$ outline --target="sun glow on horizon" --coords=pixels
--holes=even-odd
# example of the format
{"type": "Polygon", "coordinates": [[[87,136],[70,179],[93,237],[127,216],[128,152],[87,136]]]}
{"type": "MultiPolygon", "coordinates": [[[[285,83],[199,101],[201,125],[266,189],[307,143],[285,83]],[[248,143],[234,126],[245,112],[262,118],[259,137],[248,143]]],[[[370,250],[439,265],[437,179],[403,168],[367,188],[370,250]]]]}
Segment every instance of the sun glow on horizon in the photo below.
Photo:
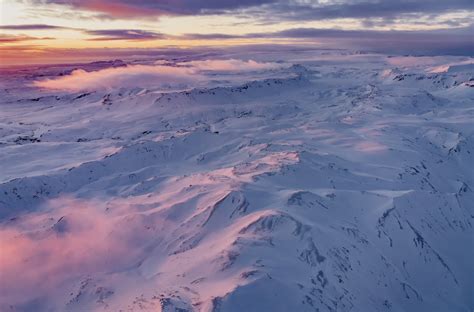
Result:
{"type": "MultiPolygon", "coordinates": [[[[120,2],[111,4],[110,0],[84,1],[71,1],[69,6],[60,1],[50,1],[46,3],[35,0],[0,0],[1,15],[0,26],[0,64],[29,63],[40,63],[49,62],[67,51],[86,49],[152,49],[170,47],[187,48],[201,46],[225,47],[234,45],[255,44],[317,44],[334,39],[323,34],[323,40],[317,31],[394,31],[409,32],[443,30],[470,27],[470,17],[474,16],[472,11],[459,9],[439,13],[435,21],[430,15],[418,16],[401,15],[391,20],[382,17],[360,18],[355,15],[339,15],[329,18],[322,17],[296,19],[286,18],[275,20],[271,12],[265,17],[240,8],[217,13],[212,11],[204,13],[197,12],[179,13],[172,11],[167,12],[158,10],[147,12],[146,5],[150,6],[150,10],[154,10],[151,2],[143,1],[144,8],[137,3],[120,2]],[[315,29],[315,36],[304,34],[305,29],[315,29]]],[[[329,5],[333,1],[326,1],[321,5],[329,5]]],[[[177,7],[178,12],[187,8],[177,7]]],[[[172,0],[170,6],[177,5],[172,0]]]]}

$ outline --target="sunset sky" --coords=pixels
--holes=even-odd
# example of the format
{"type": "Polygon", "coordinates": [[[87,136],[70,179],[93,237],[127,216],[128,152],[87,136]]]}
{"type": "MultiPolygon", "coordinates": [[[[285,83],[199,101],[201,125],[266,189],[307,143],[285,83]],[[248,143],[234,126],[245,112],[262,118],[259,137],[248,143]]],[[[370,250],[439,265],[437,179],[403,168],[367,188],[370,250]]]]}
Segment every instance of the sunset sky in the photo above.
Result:
{"type": "Polygon", "coordinates": [[[57,62],[62,59],[76,59],[89,58],[93,55],[113,54],[120,51],[156,49],[170,47],[187,48],[199,46],[216,47],[234,45],[263,44],[309,44],[328,48],[349,47],[360,49],[428,53],[432,51],[453,54],[472,54],[473,40],[473,0],[427,0],[423,1],[409,0],[394,1],[388,0],[239,0],[215,0],[207,1],[191,0],[141,1],[109,0],[0,0],[1,15],[0,24],[0,63],[5,64],[38,63],[57,62]]]}

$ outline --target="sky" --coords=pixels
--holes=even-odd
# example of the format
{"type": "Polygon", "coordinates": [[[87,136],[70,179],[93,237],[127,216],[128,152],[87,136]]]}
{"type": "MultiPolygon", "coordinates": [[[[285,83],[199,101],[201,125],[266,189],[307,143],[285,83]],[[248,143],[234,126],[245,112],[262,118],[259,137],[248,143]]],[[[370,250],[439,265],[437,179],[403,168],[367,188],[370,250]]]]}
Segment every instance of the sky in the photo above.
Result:
{"type": "Polygon", "coordinates": [[[133,1],[121,0],[0,0],[0,64],[44,63],[87,59],[107,55],[139,54],[156,49],[192,49],[198,47],[213,47],[255,45],[309,45],[325,48],[347,48],[398,53],[473,55],[473,40],[474,1],[470,0],[243,0],[137,0],[133,1]]]}

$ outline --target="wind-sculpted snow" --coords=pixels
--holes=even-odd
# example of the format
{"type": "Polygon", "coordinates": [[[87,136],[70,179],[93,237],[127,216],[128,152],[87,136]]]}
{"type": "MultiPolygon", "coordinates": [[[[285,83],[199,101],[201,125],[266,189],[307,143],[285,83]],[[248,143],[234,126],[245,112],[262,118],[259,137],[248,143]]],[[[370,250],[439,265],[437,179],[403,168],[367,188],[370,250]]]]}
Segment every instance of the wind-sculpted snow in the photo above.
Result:
{"type": "Polygon", "coordinates": [[[26,86],[23,94],[20,87],[4,87],[0,119],[0,310],[14,311],[470,311],[474,308],[473,293],[474,234],[472,226],[474,215],[474,95],[472,66],[465,65],[470,60],[444,59],[448,70],[433,72],[433,66],[444,66],[438,57],[435,64],[413,58],[360,57],[349,55],[330,62],[307,58],[298,62],[289,56],[278,70],[244,74],[248,81],[236,83],[213,75],[208,87],[166,93],[137,85],[113,90],[70,93],[39,90],[26,86]]]}

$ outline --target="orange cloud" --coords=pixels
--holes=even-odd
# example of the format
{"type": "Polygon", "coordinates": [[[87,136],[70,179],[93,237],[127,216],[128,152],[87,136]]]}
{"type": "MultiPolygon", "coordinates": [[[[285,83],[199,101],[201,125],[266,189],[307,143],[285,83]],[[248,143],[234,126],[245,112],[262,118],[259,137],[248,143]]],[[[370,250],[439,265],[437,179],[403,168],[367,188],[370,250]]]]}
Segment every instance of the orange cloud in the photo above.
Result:
{"type": "Polygon", "coordinates": [[[35,37],[23,35],[8,35],[0,34],[0,44],[6,44],[22,42],[28,41],[39,40],[51,40],[55,38],[50,37],[35,37]]]}

